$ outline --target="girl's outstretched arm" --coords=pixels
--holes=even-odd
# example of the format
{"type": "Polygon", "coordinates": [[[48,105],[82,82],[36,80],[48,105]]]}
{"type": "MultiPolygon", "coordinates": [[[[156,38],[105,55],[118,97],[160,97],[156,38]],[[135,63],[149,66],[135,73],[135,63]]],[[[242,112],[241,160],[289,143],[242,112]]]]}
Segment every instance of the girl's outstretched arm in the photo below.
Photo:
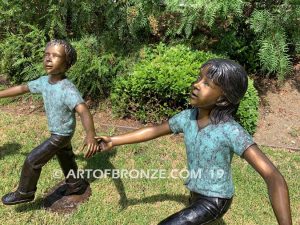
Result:
{"type": "Polygon", "coordinates": [[[273,164],[266,156],[265,154],[261,152],[257,145],[252,145],[244,152],[243,156],[254,169],[262,176],[265,181],[267,185],[269,197],[272,205],[272,207],[278,222],[281,225],[291,225],[292,223],[289,196],[288,187],[284,178],[278,170],[273,164]]]}
{"type": "Polygon", "coordinates": [[[104,136],[96,137],[97,140],[100,141],[101,151],[104,151],[112,149],[115,146],[127,144],[130,144],[142,142],[154,139],[161,136],[167,135],[172,133],[169,126],[168,122],[161,123],[163,124],[143,128],[124,134],[110,137],[104,136]]]}

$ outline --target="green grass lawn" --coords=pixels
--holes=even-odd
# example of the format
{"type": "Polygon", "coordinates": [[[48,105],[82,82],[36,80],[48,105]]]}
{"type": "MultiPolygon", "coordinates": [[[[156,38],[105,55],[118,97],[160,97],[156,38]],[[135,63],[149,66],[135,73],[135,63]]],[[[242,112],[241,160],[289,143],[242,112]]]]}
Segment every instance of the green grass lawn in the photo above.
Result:
{"type": "MultiPolygon", "coordinates": [[[[44,210],[41,206],[43,197],[47,191],[62,180],[53,177],[54,171],[59,169],[58,162],[54,158],[43,168],[34,202],[13,206],[5,206],[0,203],[0,224],[115,224],[136,224],[140,225],[147,224],[156,224],[169,215],[185,207],[188,200],[188,192],[183,183],[184,179],[114,179],[110,178],[90,179],[92,194],[89,200],[81,205],[73,214],[61,215],[44,210]]],[[[180,136],[169,136],[144,143],[119,147],[112,152],[99,154],[87,161],[79,151],[84,135],[80,121],[78,121],[76,134],[73,139],[73,146],[77,155],[77,161],[81,169],[133,169],[142,170],[159,169],[167,171],[174,169],[184,169],[186,159],[184,145],[180,136]]],[[[0,111],[0,169],[1,179],[0,186],[1,196],[16,189],[23,161],[28,153],[49,136],[45,117],[37,114],[21,115],[0,111]]],[[[233,172],[236,191],[233,203],[228,213],[224,216],[222,224],[238,225],[245,224],[257,224],[262,225],[277,224],[269,201],[265,184],[258,174],[242,159],[235,157],[233,161],[233,172]]],[[[300,153],[274,149],[265,148],[261,149],[273,160],[287,180],[290,193],[293,220],[294,224],[300,224],[300,184],[299,180],[300,162],[300,153]]],[[[113,130],[105,131],[95,124],[99,133],[113,133],[113,130]]]]}

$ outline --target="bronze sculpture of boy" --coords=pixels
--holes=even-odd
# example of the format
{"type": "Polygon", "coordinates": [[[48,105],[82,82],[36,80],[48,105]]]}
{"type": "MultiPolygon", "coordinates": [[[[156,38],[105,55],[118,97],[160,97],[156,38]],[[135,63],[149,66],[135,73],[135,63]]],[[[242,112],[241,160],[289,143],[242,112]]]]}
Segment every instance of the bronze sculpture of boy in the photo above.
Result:
{"type": "Polygon", "coordinates": [[[88,149],[87,154],[88,158],[97,152],[97,143],[94,138],[95,134],[93,119],[85,103],[75,85],[68,80],[66,76],[66,71],[77,61],[77,55],[75,49],[67,42],[63,40],[52,40],[46,45],[43,63],[47,75],[41,77],[24,85],[21,85],[9,88],[0,92],[0,98],[20,95],[29,92],[42,94],[44,102],[44,106],[48,121],[48,128],[52,136],[31,151],[24,162],[18,187],[16,191],[7,194],[2,197],[2,202],[7,205],[12,205],[32,201],[34,198],[37,183],[43,166],[56,155],[60,165],[66,178],[66,188],[63,195],[80,194],[84,192],[89,184],[83,178],[67,177],[71,170],[77,171],[77,165],[75,161],[75,156],[72,150],[71,141],[76,126],[75,111],[80,115],[82,123],[86,133],[85,144],[88,149]]]}

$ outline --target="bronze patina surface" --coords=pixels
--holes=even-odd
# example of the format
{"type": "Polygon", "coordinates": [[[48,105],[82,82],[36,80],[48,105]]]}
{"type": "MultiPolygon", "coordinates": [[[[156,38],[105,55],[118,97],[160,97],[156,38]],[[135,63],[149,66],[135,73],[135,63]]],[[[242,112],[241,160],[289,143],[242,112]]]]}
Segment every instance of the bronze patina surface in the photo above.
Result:
{"type": "Polygon", "coordinates": [[[87,186],[85,190],[82,194],[64,195],[66,188],[66,183],[63,181],[59,183],[46,193],[43,203],[43,207],[47,210],[54,212],[65,214],[63,213],[71,213],[76,210],[79,205],[87,201],[91,195],[91,189],[89,185],[87,186]]]}

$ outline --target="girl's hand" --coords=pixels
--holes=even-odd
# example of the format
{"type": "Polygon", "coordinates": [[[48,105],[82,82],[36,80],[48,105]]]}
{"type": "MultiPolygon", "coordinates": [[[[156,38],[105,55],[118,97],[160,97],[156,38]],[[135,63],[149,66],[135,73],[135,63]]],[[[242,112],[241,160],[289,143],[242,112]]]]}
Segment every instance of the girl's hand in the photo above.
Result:
{"type": "Polygon", "coordinates": [[[108,151],[112,149],[114,147],[112,141],[110,137],[106,136],[98,136],[100,137],[95,137],[96,141],[97,140],[99,148],[100,147],[99,151],[108,151]]]}

